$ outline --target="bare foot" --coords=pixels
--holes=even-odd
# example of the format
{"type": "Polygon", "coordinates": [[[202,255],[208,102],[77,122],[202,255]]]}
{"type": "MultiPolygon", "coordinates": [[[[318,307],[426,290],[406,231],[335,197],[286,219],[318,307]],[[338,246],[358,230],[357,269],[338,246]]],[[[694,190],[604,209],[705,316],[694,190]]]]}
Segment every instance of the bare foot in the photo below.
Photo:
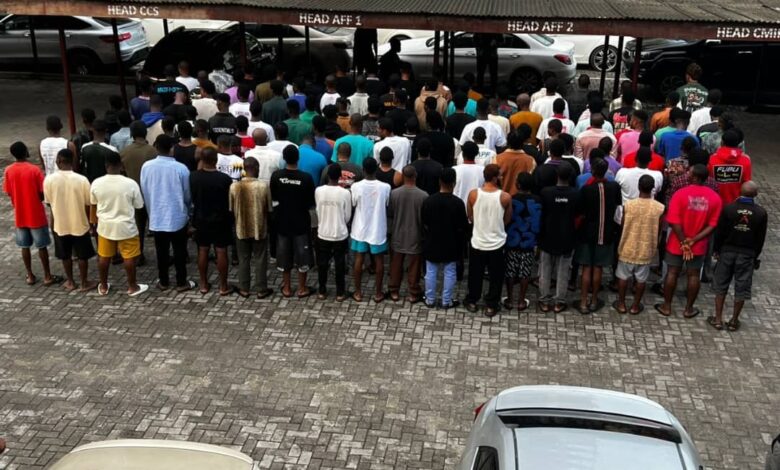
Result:
{"type": "Polygon", "coordinates": [[[98,286],[98,283],[94,281],[89,281],[85,284],[82,284],[81,289],[80,287],[79,292],[83,293],[88,292],[94,289],[98,286]]]}
{"type": "Polygon", "coordinates": [[[66,281],[62,285],[65,291],[70,292],[71,292],[77,288],[76,284],[74,282],[70,281],[66,281]]]}
{"type": "Polygon", "coordinates": [[[30,286],[34,285],[37,281],[36,275],[30,274],[26,276],[26,282],[28,286],[30,286]]]}

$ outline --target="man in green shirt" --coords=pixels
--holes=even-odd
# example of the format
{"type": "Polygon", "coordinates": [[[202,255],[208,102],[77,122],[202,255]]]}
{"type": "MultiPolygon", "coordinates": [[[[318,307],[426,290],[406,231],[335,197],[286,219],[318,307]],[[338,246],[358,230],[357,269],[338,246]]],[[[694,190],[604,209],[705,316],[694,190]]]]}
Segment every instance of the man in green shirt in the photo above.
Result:
{"type": "Polygon", "coordinates": [[[680,107],[690,113],[699,109],[704,106],[707,100],[708,94],[708,89],[698,82],[701,77],[703,72],[702,68],[696,63],[690,63],[686,69],[686,84],[680,87],[676,90],[680,96],[680,107]]]}
{"type": "Polygon", "coordinates": [[[300,105],[298,101],[292,100],[287,101],[287,109],[290,117],[287,120],[283,121],[288,127],[288,139],[297,145],[301,144],[303,137],[312,133],[312,127],[311,123],[306,123],[300,119],[300,105]]]}
{"type": "Polygon", "coordinates": [[[308,95],[305,100],[306,110],[300,115],[300,119],[304,122],[311,124],[314,117],[319,115],[318,106],[319,108],[319,103],[316,96],[312,95],[308,95]]]}
{"type": "Polygon", "coordinates": [[[351,154],[348,162],[361,167],[363,162],[368,157],[373,158],[373,150],[374,144],[372,140],[362,135],[363,119],[361,115],[353,113],[350,117],[350,131],[348,135],[341,137],[335,141],[331,158],[331,162],[338,162],[338,149],[341,143],[348,143],[351,148],[351,154]]]}

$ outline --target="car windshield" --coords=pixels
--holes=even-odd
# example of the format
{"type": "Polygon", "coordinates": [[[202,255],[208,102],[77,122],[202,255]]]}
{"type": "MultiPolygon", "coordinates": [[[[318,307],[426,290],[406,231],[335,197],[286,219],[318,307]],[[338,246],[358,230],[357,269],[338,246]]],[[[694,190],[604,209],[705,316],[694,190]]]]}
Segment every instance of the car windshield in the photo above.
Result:
{"type": "Polygon", "coordinates": [[[542,34],[529,34],[529,36],[538,42],[545,46],[549,46],[553,44],[555,40],[549,36],[542,34]]]}

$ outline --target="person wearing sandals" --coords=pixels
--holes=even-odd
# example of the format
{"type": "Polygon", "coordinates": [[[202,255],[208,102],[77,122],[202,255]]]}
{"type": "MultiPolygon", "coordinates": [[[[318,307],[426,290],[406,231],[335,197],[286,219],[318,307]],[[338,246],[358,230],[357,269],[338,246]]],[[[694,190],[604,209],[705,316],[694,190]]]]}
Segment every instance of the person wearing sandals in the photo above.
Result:
{"type": "Polygon", "coordinates": [[[539,310],[544,313],[553,309],[556,314],[567,309],[567,294],[569,278],[571,271],[572,254],[575,247],[575,237],[571,235],[576,231],[575,221],[578,208],[580,195],[578,190],[569,184],[575,171],[571,163],[563,161],[557,166],[557,185],[543,188],[540,193],[542,204],[542,215],[539,239],[540,256],[539,299],[539,310]],[[556,284],[554,297],[551,291],[553,272],[556,272],[556,284]]]}
{"type": "Polygon", "coordinates": [[[319,223],[316,242],[316,255],[318,270],[318,299],[323,300],[327,298],[327,283],[330,262],[332,258],[335,265],[336,301],[343,302],[347,298],[345,277],[346,269],[346,255],[348,248],[349,229],[348,225],[352,214],[352,206],[351,195],[348,189],[341,187],[340,182],[345,171],[341,165],[353,165],[347,161],[330,164],[326,169],[327,184],[318,187],[315,191],[315,197],[317,216],[319,223]]]}
{"type": "Polygon", "coordinates": [[[739,316],[746,300],[751,299],[752,276],[754,270],[760,267],[759,259],[765,242],[768,222],[766,210],[754,202],[758,192],[758,186],[752,180],[742,184],[740,197],[734,202],[725,206],[722,211],[713,238],[713,256],[717,261],[713,274],[712,288],[715,294],[715,315],[706,319],[710,325],[719,330],[723,328],[723,310],[730,283],[733,279],[735,286],[733,316],[725,324],[729,331],[737,331],[740,326],[739,316]]]}
{"type": "Polygon", "coordinates": [[[672,301],[677,285],[678,276],[685,269],[687,280],[687,301],[683,316],[688,319],[697,316],[701,311],[693,306],[700,290],[700,273],[707,250],[708,239],[717,225],[723,203],[718,193],[706,186],[708,171],[704,164],[696,164],[689,168],[688,173],[691,184],[675,192],[668,206],[667,221],[671,228],[667,242],[665,259],[668,269],[664,285],[664,302],[653,305],[657,312],[664,316],[670,316],[672,312],[672,301]]]}
{"type": "Polygon", "coordinates": [[[616,272],[618,280],[618,299],[611,305],[617,312],[623,314],[627,313],[638,314],[645,309],[641,302],[650,270],[650,263],[656,256],[660,222],[664,212],[664,205],[653,199],[653,195],[656,181],[652,175],[646,174],[639,177],[637,184],[639,192],[638,198],[625,201],[622,218],[622,234],[618,248],[618,262],[616,272]],[[636,280],[634,301],[630,309],[626,309],[626,295],[628,283],[631,278],[636,280]]]}
{"type": "Polygon", "coordinates": [[[422,290],[420,284],[420,279],[422,255],[422,230],[421,211],[423,203],[428,196],[427,192],[417,187],[417,171],[414,165],[407,165],[402,172],[405,183],[400,187],[392,190],[387,211],[392,253],[391,258],[389,289],[390,298],[396,303],[400,298],[400,288],[404,271],[404,260],[408,262],[407,278],[408,282],[408,301],[413,304],[422,300],[422,290]]]}
{"type": "Polygon", "coordinates": [[[484,272],[487,266],[489,286],[485,299],[486,306],[485,315],[492,318],[500,309],[500,299],[505,268],[504,249],[507,237],[505,226],[511,221],[512,211],[512,199],[508,192],[501,191],[501,168],[496,164],[488,164],[484,170],[484,185],[470,192],[467,201],[467,214],[473,225],[473,230],[469,254],[468,291],[465,301],[466,309],[473,313],[477,311],[477,302],[482,296],[484,272]]]}
{"type": "Polygon", "coordinates": [[[313,252],[311,244],[311,222],[310,209],[315,206],[314,193],[316,186],[310,174],[298,169],[299,149],[291,144],[283,149],[283,158],[287,167],[276,171],[271,175],[270,186],[275,216],[277,235],[277,246],[276,251],[277,269],[283,272],[282,295],[289,298],[293,295],[291,285],[291,272],[294,266],[297,268],[298,277],[297,298],[309,297],[314,291],[306,285],[308,271],[314,265],[313,252]]]}
{"type": "Polygon", "coordinates": [[[390,185],[375,179],[378,167],[377,162],[374,158],[366,158],[363,162],[364,179],[353,184],[351,188],[352,203],[354,207],[354,214],[351,231],[351,250],[355,252],[355,258],[353,276],[355,290],[351,298],[357,302],[362,302],[362,275],[364,258],[370,252],[374,260],[375,288],[374,302],[378,303],[384,301],[384,295],[382,290],[384,274],[384,255],[388,251],[387,234],[387,221],[386,212],[391,192],[390,185]]]}
{"type": "MultiPolygon", "coordinates": [[[[233,244],[233,235],[232,230],[233,222],[229,206],[232,178],[217,168],[219,157],[214,149],[204,149],[200,162],[200,169],[190,174],[190,183],[193,206],[192,224],[195,229],[194,239],[198,247],[199,292],[204,295],[208,293],[210,289],[208,278],[209,253],[212,246],[215,250],[219,284],[219,295],[224,296],[231,294],[234,290],[229,287],[227,279],[228,267],[227,247],[233,244]]],[[[219,140],[222,141],[225,136],[221,136],[219,140]]]]}
{"type": "Polygon", "coordinates": [[[597,312],[604,306],[604,301],[599,297],[604,267],[612,266],[614,245],[619,225],[615,221],[615,214],[622,202],[621,189],[617,183],[606,179],[608,164],[603,158],[592,159],[591,176],[580,191],[580,213],[582,220],[578,230],[578,244],[575,250],[574,260],[582,267],[581,294],[577,309],[580,314],[587,314],[597,312]]]}
{"type": "Polygon", "coordinates": [[[519,173],[516,179],[517,193],[512,198],[512,216],[510,224],[506,228],[507,233],[506,252],[506,281],[507,297],[503,302],[503,307],[511,311],[513,299],[513,285],[518,282],[520,286],[520,292],[518,304],[518,311],[524,311],[530,306],[530,301],[525,297],[533,270],[535,253],[540,227],[542,211],[540,197],[530,193],[534,186],[534,177],[529,173],[519,173]]]}
{"type": "Polygon", "coordinates": [[[121,174],[123,167],[119,153],[106,154],[106,175],[93,180],[90,190],[91,213],[93,221],[97,223],[97,245],[99,277],[98,292],[102,297],[108,294],[111,286],[108,281],[109,266],[117,252],[122,256],[127,279],[127,295],[134,297],[148,291],[149,285],[136,283],[136,263],[141,254],[141,244],[135,216],[137,210],[145,206],[139,185],[132,179],[121,174]]]}

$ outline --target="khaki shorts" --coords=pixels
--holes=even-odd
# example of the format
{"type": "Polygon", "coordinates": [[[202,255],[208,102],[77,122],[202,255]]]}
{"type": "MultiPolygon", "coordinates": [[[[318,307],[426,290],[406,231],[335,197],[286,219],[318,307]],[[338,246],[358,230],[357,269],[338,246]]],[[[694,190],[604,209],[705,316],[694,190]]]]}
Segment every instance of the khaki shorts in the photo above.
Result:
{"type": "Polygon", "coordinates": [[[106,239],[98,235],[98,254],[100,257],[109,258],[114,257],[118,251],[123,259],[131,259],[141,255],[140,243],[140,239],[138,236],[128,239],[119,241],[106,239]]]}

